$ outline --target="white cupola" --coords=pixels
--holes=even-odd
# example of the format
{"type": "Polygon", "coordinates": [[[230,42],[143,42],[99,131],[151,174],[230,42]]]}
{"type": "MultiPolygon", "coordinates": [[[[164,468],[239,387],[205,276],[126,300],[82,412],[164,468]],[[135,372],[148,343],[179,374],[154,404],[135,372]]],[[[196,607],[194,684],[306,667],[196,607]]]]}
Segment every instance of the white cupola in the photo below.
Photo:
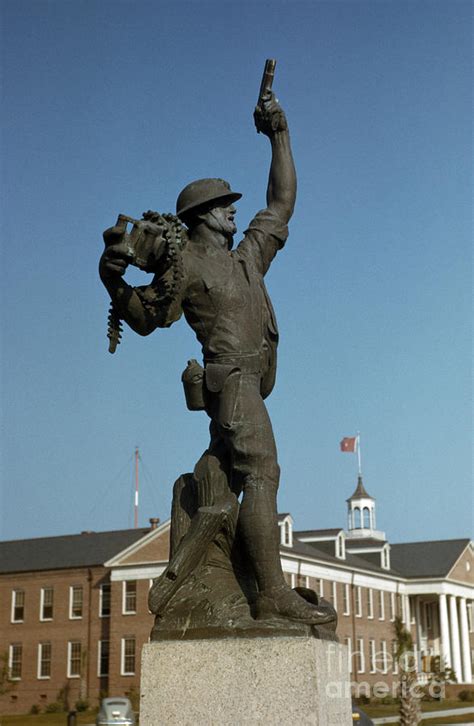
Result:
{"type": "Polygon", "coordinates": [[[353,538],[362,538],[385,539],[385,533],[381,532],[376,529],[375,499],[368,494],[363,484],[361,475],[359,474],[356,488],[351,497],[347,499],[348,509],[348,537],[353,538]]]}

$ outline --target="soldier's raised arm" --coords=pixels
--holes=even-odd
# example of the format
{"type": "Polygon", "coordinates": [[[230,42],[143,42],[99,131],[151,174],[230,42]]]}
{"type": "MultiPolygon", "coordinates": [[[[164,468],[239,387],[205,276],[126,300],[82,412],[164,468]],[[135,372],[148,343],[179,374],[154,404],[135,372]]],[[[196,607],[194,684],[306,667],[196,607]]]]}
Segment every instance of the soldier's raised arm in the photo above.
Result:
{"type": "Polygon", "coordinates": [[[258,131],[266,135],[271,140],[272,156],[267,191],[267,208],[275,213],[284,224],[288,222],[293,213],[296,197],[296,173],[291,149],[290,138],[287,121],[282,108],[272,92],[268,91],[263,97],[260,104],[256,108],[254,114],[255,124],[258,131]]]}

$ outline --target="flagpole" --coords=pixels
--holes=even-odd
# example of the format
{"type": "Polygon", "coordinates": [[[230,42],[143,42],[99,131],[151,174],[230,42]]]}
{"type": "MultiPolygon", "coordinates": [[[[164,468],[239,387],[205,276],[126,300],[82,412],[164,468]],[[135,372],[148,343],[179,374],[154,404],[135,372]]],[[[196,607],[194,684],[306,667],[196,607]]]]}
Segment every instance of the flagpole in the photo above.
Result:
{"type": "Polygon", "coordinates": [[[360,433],[358,430],[357,435],[357,444],[358,464],[358,475],[360,476],[362,475],[361,464],[361,456],[360,437],[360,433]]]}

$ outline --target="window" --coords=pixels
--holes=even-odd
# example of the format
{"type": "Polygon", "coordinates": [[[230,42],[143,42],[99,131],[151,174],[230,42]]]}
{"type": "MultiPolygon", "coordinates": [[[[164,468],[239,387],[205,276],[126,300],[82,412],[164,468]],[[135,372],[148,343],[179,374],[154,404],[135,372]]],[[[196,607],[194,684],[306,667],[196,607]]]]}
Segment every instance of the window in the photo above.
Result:
{"type": "Polygon", "coordinates": [[[345,584],[343,590],[343,614],[346,615],[350,615],[350,588],[349,584],[345,584]]]}
{"type": "Polygon", "coordinates": [[[378,614],[379,620],[384,620],[385,618],[385,611],[384,596],[384,592],[380,590],[378,592],[378,614]]]}
{"type": "Polygon", "coordinates": [[[17,643],[9,645],[9,680],[16,681],[21,679],[22,671],[22,644],[17,643]]]}
{"type": "Polygon", "coordinates": [[[70,619],[77,619],[82,618],[83,614],[83,586],[70,586],[70,610],[69,615],[70,619]]]}
{"type": "Polygon", "coordinates": [[[392,644],[392,657],[393,663],[392,667],[393,673],[394,675],[398,674],[398,663],[397,652],[398,648],[397,641],[393,639],[392,644]]]}
{"type": "Polygon", "coordinates": [[[393,622],[395,619],[395,593],[390,593],[390,620],[393,622]]]}
{"type": "Polygon", "coordinates": [[[292,530],[290,522],[287,520],[285,520],[282,527],[282,540],[281,544],[292,547],[292,530]]]}
{"type": "Polygon", "coordinates": [[[370,587],[367,590],[367,617],[372,620],[374,616],[373,611],[373,591],[370,587]]]}
{"type": "Polygon", "coordinates": [[[361,587],[357,585],[356,590],[356,617],[362,617],[362,598],[361,587]]]}
{"type": "Polygon", "coordinates": [[[68,678],[80,677],[81,673],[81,661],[82,651],[81,642],[75,641],[68,643],[68,665],[67,674],[68,678]]]}
{"type": "Polygon", "coordinates": [[[98,640],[98,676],[109,676],[109,640],[98,640]]]}
{"type": "Polygon", "coordinates": [[[352,661],[351,642],[351,638],[349,637],[344,637],[344,642],[348,649],[348,659],[349,673],[352,673],[352,661]]]}
{"type": "Polygon", "coordinates": [[[376,661],[375,644],[375,640],[371,639],[369,641],[369,663],[370,673],[375,673],[376,671],[376,661]]]}
{"type": "Polygon", "coordinates": [[[467,611],[469,628],[469,632],[474,632],[474,603],[472,602],[467,604],[467,611]]]}
{"type": "Polygon", "coordinates": [[[11,621],[12,623],[24,621],[24,612],[25,594],[23,590],[12,590],[12,600],[11,621]]]}
{"type": "Polygon", "coordinates": [[[136,580],[131,580],[123,582],[123,608],[122,610],[123,614],[132,614],[136,613],[137,595],[137,584],[136,580]]]}
{"type": "Polygon", "coordinates": [[[51,674],[51,662],[52,650],[51,643],[47,642],[43,643],[40,643],[38,647],[38,679],[43,679],[50,678],[51,674]]]}
{"type": "Polygon", "coordinates": [[[54,593],[52,587],[41,588],[40,605],[40,620],[44,621],[53,619],[53,597],[54,593]]]}
{"type": "Polygon", "coordinates": [[[135,675],[135,636],[129,636],[122,639],[121,656],[121,675],[135,675]]]}
{"type": "Polygon", "coordinates": [[[344,537],[343,535],[339,535],[337,538],[336,545],[336,557],[343,559],[345,558],[345,554],[344,537]]]}
{"type": "Polygon", "coordinates": [[[335,609],[337,609],[337,587],[336,582],[332,582],[331,590],[331,594],[330,601],[334,608],[335,609]]]}
{"type": "Polygon", "coordinates": [[[365,507],[363,509],[363,527],[365,528],[369,528],[371,527],[370,518],[370,513],[369,508],[365,507]]]}
{"type": "Polygon", "coordinates": [[[397,594],[397,615],[401,617],[403,623],[404,621],[405,623],[405,615],[404,611],[402,598],[400,594],[397,594]]]}
{"type": "Polygon", "coordinates": [[[111,587],[110,583],[103,583],[100,587],[99,610],[99,617],[109,617],[111,610],[111,587]]]}
{"type": "Polygon", "coordinates": [[[357,673],[364,673],[365,671],[364,645],[363,639],[358,637],[357,642],[356,660],[357,666],[357,673]]]}
{"type": "Polygon", "coordinates": [[[362,527],[361,518],[361,512],[360,508],[356,507],[354,510],[353,518],[354,520],[354,528],[359,529],[362,527]]]}
{"type": "Polygon", "coordinates": [[[386,674],[388,670],[387,645],[386,641],[385,640],[381,640],[381,661],[382,673],[386,674]]]}
{"type": "Polygon", "coordinates": [[[425,617],[426,627],[429,631],[430,630],[432,629],[432,612],[431,603],[425,603],[425,617]]]}
{"type": "Polygon", "coordinates": [[[316,591],[320,598],[324,596],[324,583],[322,579],[316,579],[316,591]]]}

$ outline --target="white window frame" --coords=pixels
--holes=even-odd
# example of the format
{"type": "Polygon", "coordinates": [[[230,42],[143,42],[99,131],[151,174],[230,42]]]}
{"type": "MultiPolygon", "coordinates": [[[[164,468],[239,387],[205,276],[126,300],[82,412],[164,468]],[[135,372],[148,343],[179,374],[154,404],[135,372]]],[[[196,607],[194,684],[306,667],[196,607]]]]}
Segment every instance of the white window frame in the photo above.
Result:
{"type": "Polygon", "coordinates": [[[332,583],[332,604],[335,610],[337,610],[337,584],[334,580],[332,583]]]}
{"type": "Polygon", "coordinates": [[[369,671],[372,675],[377,672],[376,661],[376,656],[375,639],[369,639],[369,671]]]}
{"type": "Polygon", "coordinates": [[[316,591],[318,595],[320,598],[324,597],[324,580],[321,578],[316,578],[316,591]]]}
{"type": "Polygon", "coordinates": [[[81,678],[82,656],[82,641],[68,641],[67,660],[67,678],[73,679],[74,678],[81,678]],[[80,659],[79,674],[72,674],[71,671],[72,649],[72,646],[79,644],[80,648],[80,659]]]}
{"type": "Polygon", "coordinates": [[[474,602],[467,603],[468,628],[468,629],[470,633],[474,632],[474,602]]]}
{"type": "Polygon", "coordinates": [[[397,675],[399,670],[398,665],[398,661],[396,656],[396,652],[398,648],[397,642],[396,640],[392,640],[392,674],[397,675]]]}
{"type": "Polygon", "coordinates": [[[97,676],[101,678],[109,677],[110,673],[110,639],[99,639],[98,642],[98,651],[97,672],[97,676]],[[107,673],[101,673],[101,663],[102,657],[103,643],[107,643],[109,648],[108,657],[108,664],[107,673]]]}
{"type": "Polygon", "coordinates": [[[21,681],[22,677],[23,663],[23,643],[13,643],[9,645],[8,662],[8,680],[14,682],[21,681]],[[21,656],[20,661],[20,676],[13,676],[11,675],[13,667],[13,657],[15,648],[20,648],[21,656]]]}
{"type": "Polygon", "coordinates": [[[379,613],[378,617],[380,621],[384,621],[385,619],[385,594],[383,590],[378,590],[378,609],[379,613]]]}
{"type": "Polygon", "coordinates": [[[350,585],[348,584],[344,584],[344,592],[343,601],[344,609],[343,614],[347,616],[350,615],[351,611],[350,585]]]}
{"type": "Polygon", "coordinates": [[[356,586],[355,601],[355,611],[356,609],[355,616],[361,619],[362,615],[362,590],[361,586],[356,586]]]}
{"type": "Polygon", "coordinates": [[[347,637],[344,638],[344,642],[348,649],[348,665],[349,673],[352,673],[353,668],[352,659],[352,655],[351,638],[347,636],[347,637]]]}
{"type": "Polygon", "coordinates": [[[365,663],[364,642],[364,638],[357,638],[356,640],[357,644],[357,648],[356,653],[360,661],[360,667],[357,668],[357,674],[361,674],[365,673],[365,663]]]}
{"type": "Polygon", "coordinates": [[[135,636],[128,636],[122,637],[121,642],[121,651],[120,668],[120,672],[121,676],[134,676],[136,673],[136,647],[137,645],[135,636]],[[127,640],[133,640],[135,643],[134,661],[135,659],[134,668],[134,672],[125,672],[125,644],[127,640]]]}
{"type": "Polygon", "coordinates": [[[433,629],[432,614],[432,606],[431,602],[426,602],[425,604],[424,602],[425,615],[425,619],[426,629],[431,631],[433,629]]]}
{"type": "Polygon", "coordinates": [[[39,618],[41,622],[49,622],[53,620],[54,616],[54,589],[52,586],[42,587],[40,593],[40,618],[39,618]],[[52,591],[52,617],[43,617],[44,603],[44,599],[45,591],[52,591]]]}
{"type": "Polygon", "coordinates": [[[111,609],[111,583],[107,582],[100,585],[99,592],[99,618],[106,618],[110,617],[111,609]],[[109,613],[103,614],[103,592],[104,588],[107,588],[109,592],[109,613]]]}
{"type": "Polygon", "coordinates": [[[69,619],[74,620],[79,620],[83,618],[84,604],[84,589],[82,585],[71,585],[69,589],[69,619]],[[73,594],[75,589],[80,589],[82,598],[81,607],[81,615],[73,615],[73,594]]]}
{"type": "Polygon", "coordinates": [[[51,678],[52,658],[52,646],[51,642],[42,642],[38,644],[38,650],[37,673],[37,680],[48,680],[51,678]],[[43,646],[48,645],[50,648],[50,675],[41,675],[41,665],[43,658],[42,659],[43,651],[43,646]]]}
{"type": "Polygon", "coordinates": [[[122,584],[122,615],[135,615],[137,612],[137,607],[138,593],[137,580],[124,580],[122,584]],[[134,583],[135,587],[135,610],[126,610],[126,593],[127,587],[130,583],[134,583]]]}
{"type": "Polygon", "coordinates": [[[381,642],[382,664],[382,672],[383,674],[387,674],[388,670],[388,660],[387,643],[385,639],[384,639],[379,642],[381,642]]]}
{"type": "Polygon", "coordinates": [[[25,590],[19,588],[12,590],[11,611],[11,623],[24,623],[25,598],[25,590]],[[15,610],[17,606],[16,603],[18,593],[23,593],[23,617],[20,619],[15,619],[15,610]]]}
{"type": "Polygon", "coordinates": [[[336,557],[340,559],[345,559],[345,544],[344,537],[341,533],[337,538],[336,543],[336,557]]]}
{"type": "Polygon", "coordinates": [[[367,619],[374,619],[373,597],[373,589],[371,588],[367,588],[367,609],[368,613],[367,615],[367,619]]]}

